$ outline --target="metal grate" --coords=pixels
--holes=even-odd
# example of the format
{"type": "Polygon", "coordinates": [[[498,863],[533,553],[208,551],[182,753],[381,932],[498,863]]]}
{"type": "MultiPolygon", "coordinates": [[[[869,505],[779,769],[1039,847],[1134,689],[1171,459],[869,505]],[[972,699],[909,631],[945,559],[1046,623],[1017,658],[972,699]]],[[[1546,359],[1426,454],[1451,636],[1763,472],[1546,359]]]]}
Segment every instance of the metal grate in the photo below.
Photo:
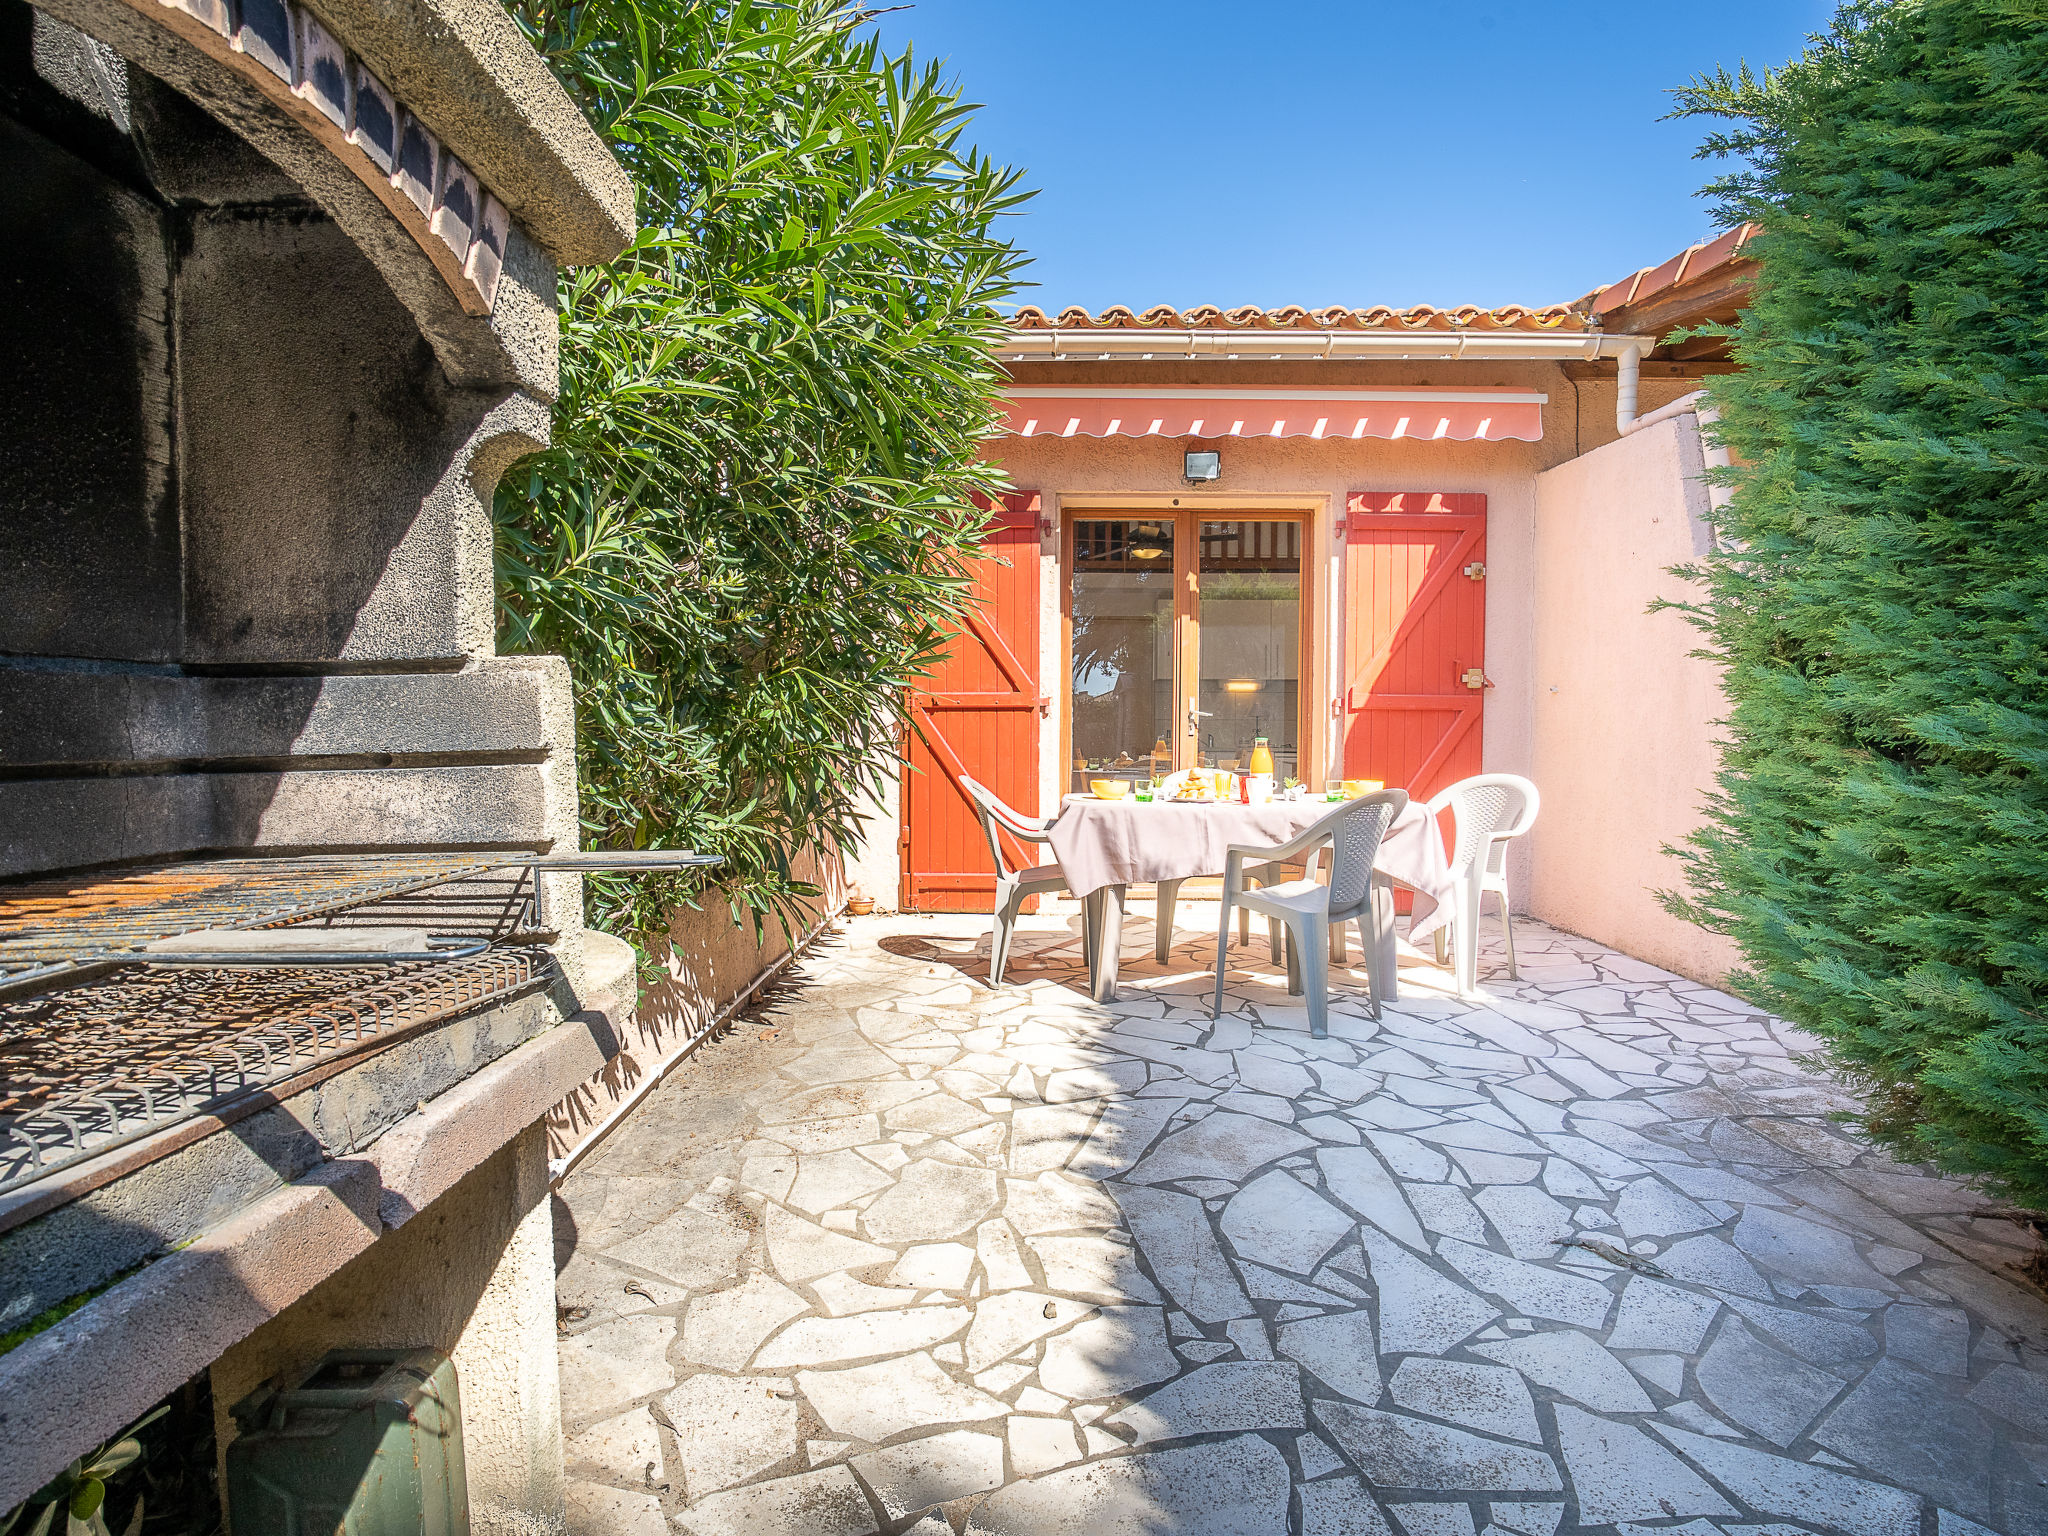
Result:
{"type": "Polygon", "coordinates": [[[251,1091],[275,1086],[319,1066],[539,985],[553,974],[551,958],[539,948],[502,948],[470,959],[342,970],[328,967],[125,972],[119,978],[0,1004],[0,1194],[92,1154],[200,1115],[216,1112],[251,1091]]]}
{"type": "Polygon", "coordinates": [[[216,860],[167,864],[0,887],[0,985],[39,980],[99,961],[132,958],[149,941],[208,928],[251,929],[335,911],[452,881],[522,859],[467,853],[216,860]]]}

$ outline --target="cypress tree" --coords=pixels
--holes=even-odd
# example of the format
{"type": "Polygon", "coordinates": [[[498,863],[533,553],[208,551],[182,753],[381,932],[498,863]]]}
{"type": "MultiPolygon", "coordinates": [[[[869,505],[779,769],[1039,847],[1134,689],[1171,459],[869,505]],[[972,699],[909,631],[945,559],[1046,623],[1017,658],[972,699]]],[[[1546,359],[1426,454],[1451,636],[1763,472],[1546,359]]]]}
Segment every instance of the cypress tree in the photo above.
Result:
{"type": "Polygon", "coordinates": [[[2040,0],[1887,0],[1846,6],[1803,56],[1769,76],[1721,72],[1679,92],[1679,112],[1726,118],[1701,153],[1738,156],[1743,167],[1709,188],[1726,220],[1759,220],[1760,275],[1749,308],[1729,334],[1742,372],[1714,383],[1723,439],[1742,462],[1714,556],[1693,572],[1706,593],[1695,613],[1725,670],[1731,707],[1719,793],[1691,849],[1692,915],[1736,936],[1747,960],[1736,987],[1825,1038],[1831,1060],[1868,1094],[1868,1129],[1904,1155],[1977,1176],[2024,1204],[2048,1207],[2048,231],[2048,4],[2040,0]]]}

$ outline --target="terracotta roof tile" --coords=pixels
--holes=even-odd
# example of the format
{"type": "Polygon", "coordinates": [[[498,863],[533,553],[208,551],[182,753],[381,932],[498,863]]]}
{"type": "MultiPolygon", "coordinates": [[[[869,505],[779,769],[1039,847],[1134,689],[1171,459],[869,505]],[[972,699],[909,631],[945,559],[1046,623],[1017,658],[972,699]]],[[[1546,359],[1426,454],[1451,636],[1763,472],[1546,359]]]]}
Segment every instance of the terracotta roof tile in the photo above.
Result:
{"type": "Polygon", "coordinates": [[[1128,329],[1240,331],[1252,330],[1535,331],[1579,331],[1587,328],[1587,313],[1570,305],[1438,308],[1434,306],[1350,308],[1339,306],[1315,309],[1294,306],[1266,309],[1251,305],[1227,310],[1212,306],[1197,306],[1183,311],[1162,304],[1140,312],[1116,305],[1095,314],[1076,305],[1051,316],[1037,306],[1020,308],[1009,321],[1018,330],[1128,329]]]}
{"type": "Polygon", "coordinates": [[[1747,222],[1728,231],[1716,239],[1693,246],[1657,266],[1643,268],[1588,295],[1581,303],[1593,316],[1603,316],[1626,305],[1638,303],[1667,288],[1705,276],[1708,272],[1736,258],[1760,230],[1760,226],[1747,222]]]}
{"type": "Polygon", "coordinates": [[[1018,309],[1008,321],[1014,330],[1105,330],[1290,331],[1579,332],[1597,328],[1607,314],[1699,277],[1739,257],[1760,226],[1745,224],[1590,293],[1570,304],[1442,307],[1428,305],[1307,308],[1293,304],[1276,308],[1197,306],[1183,310],[1161,304],[1138,312],[1120,304],[1095,313],[1077,305],[1052,314],[1034,305],[1018,309]]]}

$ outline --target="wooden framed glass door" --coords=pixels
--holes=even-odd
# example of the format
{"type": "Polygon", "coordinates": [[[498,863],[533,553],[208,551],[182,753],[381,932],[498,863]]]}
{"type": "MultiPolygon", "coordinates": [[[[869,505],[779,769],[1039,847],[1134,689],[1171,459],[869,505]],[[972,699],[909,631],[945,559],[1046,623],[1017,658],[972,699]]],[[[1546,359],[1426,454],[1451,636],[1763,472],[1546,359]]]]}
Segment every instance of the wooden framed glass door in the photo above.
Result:
{"type": "Polygon", "coordinates": [[[1144,779],[1193,766],[1246,771],[1254,741],[1266,737],[1279,777],[1299,777],[1306,734],[1306,599],[1303,552],[1305,525],[1300,515],[1186,510],[1161,512],[1071,513],[1068,526],[1067,616],[1069,623],[1068,791],[1085,790],[1089,778],[1144,779]]]}

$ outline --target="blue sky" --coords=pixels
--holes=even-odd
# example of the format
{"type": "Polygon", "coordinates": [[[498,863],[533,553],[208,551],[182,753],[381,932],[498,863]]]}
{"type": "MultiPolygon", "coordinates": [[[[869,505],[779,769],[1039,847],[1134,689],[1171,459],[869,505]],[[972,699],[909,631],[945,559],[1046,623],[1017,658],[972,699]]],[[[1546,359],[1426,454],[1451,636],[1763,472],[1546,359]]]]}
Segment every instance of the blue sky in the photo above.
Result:
{"type": "Polygon", "coordinates": [[[1693,193],[1714,171],[1691,156],[1706,124],[1656,121],[1669,107],[1666,90],[1720,64],[1777,65],[1828,21],[1831,0],[1721,0],[1706,6],[1659,0],[1237,0],[922,0],[878,22],[889,45],[945,60],[970,99],[984,103],[973,136],[988,153],[1022,168],[1039,193],[1010,231],[1035,256],[1023,301],[1042,305],[1535,303],[1565,301],[1711,234],[1709,210],[1693,193]]]}

